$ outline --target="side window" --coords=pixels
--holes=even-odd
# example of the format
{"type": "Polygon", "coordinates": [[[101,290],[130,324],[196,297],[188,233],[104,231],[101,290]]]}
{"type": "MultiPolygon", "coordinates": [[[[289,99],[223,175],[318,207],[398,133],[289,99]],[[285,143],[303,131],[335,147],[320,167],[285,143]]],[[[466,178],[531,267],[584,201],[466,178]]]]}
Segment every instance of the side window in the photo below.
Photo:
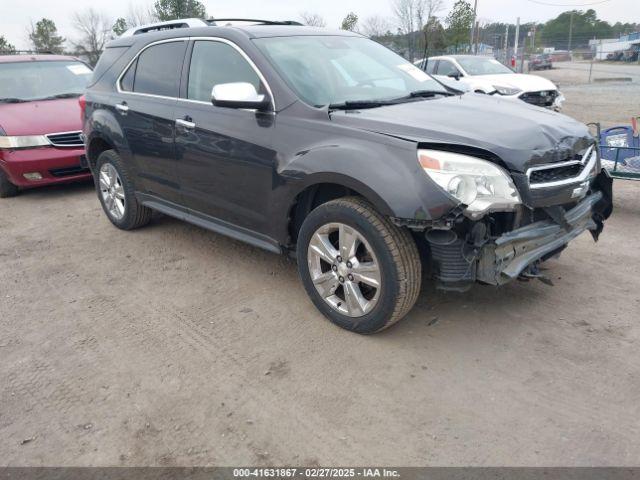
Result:
{"type": "Polygon", "coordinates": [[[458,74],[460,73],[453,63],[447,60],[440,60],[438,64],[437,74],[443,76],[447,76],[453,74],[458,74]]]}
{"type": "Polygon", "coordinates": [[[120,85],[122,90],[129,92],[133,91],[134,81],[137,63],[137,60],[131,64],[124,76],[122,77],[120,85]]]}
{"type": "Polygon", "coordinates": [[[259,76],[243,56],[234,48],[228,44],[216,41],[196,41],[193,48],[189,72],[187,98],[200,101],[210,102],[213,85],[238,82],[245,82],[254,85],[257,91],[261,92],[261,82],[259,76]]]}
{"type": "Polygon", "coordinates": [[[429,61],[426,68],[426,73],[430,74],[434,74],[435,73],[435,69],[437,62],[437,60],[429,60],[429,61]]]}
{"type": "Polygon", "coordinates": [[[140,54],[136,63],[135,76],[133,83],[133,91],[137,93],[143,93],[171,97],[178,97],[179,85],[180,78],[186,46],[186,41],[175,41],[177,42],[162,43],[149,47],[140,54]]]}

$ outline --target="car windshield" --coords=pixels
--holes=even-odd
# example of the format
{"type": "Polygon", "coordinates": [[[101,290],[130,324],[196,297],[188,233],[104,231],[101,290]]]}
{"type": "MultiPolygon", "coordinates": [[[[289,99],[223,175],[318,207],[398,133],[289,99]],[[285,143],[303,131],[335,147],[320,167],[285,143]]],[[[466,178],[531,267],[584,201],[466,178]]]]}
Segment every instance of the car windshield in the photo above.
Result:
{"type": "Polygon", "coordinates": [[[359,37],[335,36],[292,36],[255,39],[256,43],[262,52],[267,56],[283,78],[305,103],[318,107],[343,104],[350,102],[363,106],[368,102],[392,103],[396,99],[411,97],[426,97],[430,93],[447,95],[447,90],[423,71],[374,41],[359,37]]]}
{"type": "Polygon", "coordinates": [[[460,57],[457,60],[467,74],[472,76],[479,75],[513,74],[513,71],[496,60],[492,58],[480,57],[468,57],[464,58],[460,57]]]}
{"type": "Polygon", "coordinates": [[[24,61],[22,62],[0,63],[0,103],[18,102],[79,96],[83,93],[91,75],[91,69],[79,61],[24,61]]]}

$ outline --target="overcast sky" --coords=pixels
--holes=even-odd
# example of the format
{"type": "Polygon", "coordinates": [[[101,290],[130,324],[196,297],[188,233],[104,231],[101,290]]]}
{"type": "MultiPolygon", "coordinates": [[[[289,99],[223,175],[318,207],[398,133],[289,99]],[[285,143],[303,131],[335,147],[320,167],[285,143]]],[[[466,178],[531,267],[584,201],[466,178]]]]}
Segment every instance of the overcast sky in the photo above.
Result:
{"type": "MultiPolygon", "coordinates": [[[[151,0],[0,0],[0,33],[18,48],[28,48],[27,26],[31,20],[36,21],[44,16],[55,21],[61,34],[68,39],[73,39],[76,35],[70,19],[74,12],[91,6],[113,19],[126,15],[130,5],[141,6],[153,4],[151,0]]],[[[322,15],[330,27],[337,27],[348,12],[353,11],[362,18],[372,15],[392,16],[390,4],[391,0],[204,0],[208,14],[219,17],[224,16],[276,19],[299,19],[300,12],[306,11],[322,15]]],[[[516,17],[520,16],[523,22],[534,21],[543,22],[570,8],[565,6],[561,7],[545,6],[535,2],[552,4],[573,5],[580,9],[595,8],[599,17],[611,22],[640,22],[640,0],[606,0],[602,3],[590,6],[581,6],[601,2],[603,0],[478,0],[478,16],[483,19],[515,23],[516,17]]],[[[444,0],[447,6],[439,15],[444,17],[455,0],[444,0]]]]}

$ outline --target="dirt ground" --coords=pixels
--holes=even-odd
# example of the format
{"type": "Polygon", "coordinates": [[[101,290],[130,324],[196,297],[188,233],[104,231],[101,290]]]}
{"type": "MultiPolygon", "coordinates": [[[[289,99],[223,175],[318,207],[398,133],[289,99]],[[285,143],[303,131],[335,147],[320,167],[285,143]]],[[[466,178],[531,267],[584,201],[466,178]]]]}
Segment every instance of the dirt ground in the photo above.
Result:
{"type": "Polygon", "coordinates": [[[315,310],[298,280],[295,265],[288,260],[167,217],[158,217],[148,228],[125,234],[109,224],[90,185],[42,189],[0,202],[0,465],[243,465],[250,464],[329,465],[565,465],[632,466],[640,460],[640,248],[640,183],[616,182],[615,212],[597,245],[587,233],[575,240],[561,258],[547,263],[554,286],[516,282],[500,289],[477,286],[468,295],[439,293],[426,284],[415,309],[403,322],[382,334],[366,337],[348,333],[330,324],[315,310]]]}

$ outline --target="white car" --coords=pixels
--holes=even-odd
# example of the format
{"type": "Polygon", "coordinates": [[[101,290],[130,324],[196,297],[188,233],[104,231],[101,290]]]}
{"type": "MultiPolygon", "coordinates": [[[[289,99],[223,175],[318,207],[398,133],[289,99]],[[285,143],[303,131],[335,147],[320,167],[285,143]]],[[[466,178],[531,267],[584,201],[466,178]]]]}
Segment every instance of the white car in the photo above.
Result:
{"type": "Polygon", "coordinates": [[[554,83],[540,76],[516,73],[493,58],[481,56],[461,55],[430,57],[428,61],[420,60],[414,64],[440,80],[447,79],[454,79],[467,86],[470,91],[483,94],[497,95],[516,101],[524,101],[534,105],[560,111],[565,98],[554,83]]]}

